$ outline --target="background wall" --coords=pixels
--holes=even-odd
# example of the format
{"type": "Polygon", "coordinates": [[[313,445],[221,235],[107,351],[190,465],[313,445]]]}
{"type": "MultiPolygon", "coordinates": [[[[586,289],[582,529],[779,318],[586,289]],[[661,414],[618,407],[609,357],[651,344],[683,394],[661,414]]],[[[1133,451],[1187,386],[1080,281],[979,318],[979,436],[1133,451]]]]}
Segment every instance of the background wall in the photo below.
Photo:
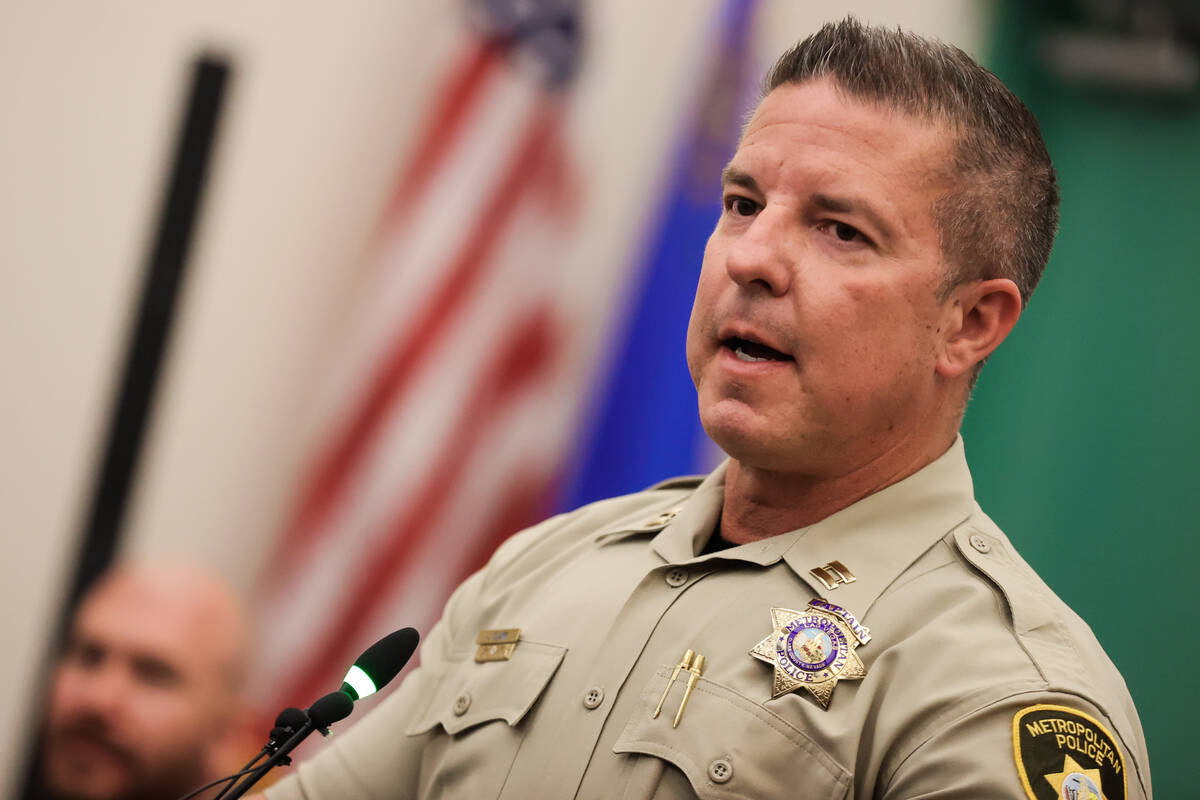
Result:
{"type": "MultiPolygon", "coordinates": [[[[208,47],[232,56],[237,73],[126,532],[128,552],[190,552],[249,588],[286,515],[303,465],[326,423],[331,363],[368,280],[372,240],[437,73],[463,26],[456,4],[359,1],[338,6],[314,2],[168,4],[123,0],[106,3],[14,0],[0,7],[0,308],[0,494],[7,559],[0,560],[0,600],[5,650],[0,656],[0,719],[31,720],[36,712],[39,669],[71,564],[154,214],[190,57],[208,47]]],[[[986,371],[965,432],[981,500],[1050,583],[1091,622],[1128,679],[1146,726],[1161,796],[1182,793],[1182,729],[1171,728],[1166,708],[1189,690],[1163,678],[1164,666],[1195,649],[1172,632],[1198,620],[1186,570],[1197,528],[1185,494],[1199,428],[1187,411],[1196,387],[1195,324],[1185,305],[1197,278],[1185,223],[1198,211],[1196,111],[1062,91],[1031,70],[1030,17],[977,2],[842,2],[811,9],[778,0],[763,3],[755,36],[760,68],[799,35],[847,12],[939,36],[994,62],[1042,118],[1064,185],[1064,225],[1053,265],[1028,317],[986,371]]],[[[692,74],[716,0],[669,4],[609,0],[589,6],[589,67],[575,93],[571,131],[592,185],[580,250],[615,270],[591,288],[597,338],[619,328],[633,260],[647,236],[646,208],[668,171],[671,139],[687,109],[679,93],[692,74]]],[[[29,728],[12,724],[0,731],[0,775],[17,776],[29,728]]]]}
{"type": "MultiPolygon", "coordinates": [[[[238,69],[178,320],[129,528],[130,549],[174,549],[207,559],[244,586],[257,568],[308,433],[297,421],[321,367],[320,359],[359,278],[359,254],[388,189],[388,169],[405,142],[408,107],[426,85],[421,51],[449,25],[422,24],[420,4],[400,15],[391,3],[349,3],[333,18],[322,4],[11,2],[0,6],[0,104],[6,109],[0,140],[0,252],[4,389],[0,396],[0,472],[6,556],[0,563],[4,634],[7,644],[0,658],[0,717],[29,721],[35,712],[41,665],[72,560],[147,247],[190,60],[202,48],[224,49],[235,57],[238,69]]],[[[0,775],[15,782],[30,727],[10,724],[0,735],[0,775]]]]}
{"type": "Polygon", "coordinates": [[[1125,678],[1141,716],[1152,761],[1155,790],[1160,798],[1190,795],[1188,713],[1200,706],[1200,689],[1171,665],[1194,661],[1200,651],[1188,632],[1200,629],[1200,597],[1194,575],[1200,556],[1200,519],[1194,506],[1200,430],[1194,408],[1200,391],[1200,317],[1193,309],[1200,287],[1200,258],[1195,235],[1200,206],[1200,97],[1089,87],[1070,82],[1048,70],[1040,53],[1048,34],[1083,27],[1075,3],[1029,3],[1003,5],[992,46],[994,68],[1039,117],[1063,190],[1061,230],[1045,278],[1015,332],[986,367],[963,426],[979,500],[1040,574],[1090,625],[1125,678]]]}

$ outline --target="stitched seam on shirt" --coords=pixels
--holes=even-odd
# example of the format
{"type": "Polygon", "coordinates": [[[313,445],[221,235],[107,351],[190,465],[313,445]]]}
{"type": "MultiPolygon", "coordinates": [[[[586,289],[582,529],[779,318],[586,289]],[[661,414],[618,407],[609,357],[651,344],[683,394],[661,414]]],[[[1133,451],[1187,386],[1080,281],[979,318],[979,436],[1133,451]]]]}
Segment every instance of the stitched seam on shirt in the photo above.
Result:
{"type": "MultiPolygon", "coordinates": [[[[1011,692],[994,698],[989,701],[973,707],[945,722],[929,723],[930,732],[906,755],[897,764],[889,773],[884,783],[885,792],[907,761],[936,736],[973,715],[998,704],[1026,695],[1044,694],[1049,690],[1044,687],[1032,687],[1019,691],[1011,692]]],[[[976,695],[998,687],[988,687],[972,694],[976,695]]]]}
{"type": "Polygon", "coordinates": [[[872,609],[888,592],[902,587],[924,575],[928,574],[949,565],[944,564],[922,573],[902,582],[901,579],[906,577],[913,564],[923,558],[939,544],[945,544],[945,535],[952,535],[953,531],[969,520],[968,518],[950,528],[948,532],[933,542],[910,561],[908,565],[877,593],[869,605],[864,609],[862,618],[866,619],[872,609]]]}
{"type": "MultiPolygon", "coordinates": [[[[1043,684],[1049,685],[1048,679],[1043,669],[1017,634],[1012,619],[1011,603],[1006,592],[995,581],[961,553],[956,546],[950,546],[944,540],[940,540],[951,553],[952,561],[936,566],[901,584],[893,584],[897,590],[919,578],[932,574],[940,570],[965,565],[970,572],[980,575],[996,601],[999,609],[1009,623],[1008,634],[1016,645],[1025,655],[1031,666],[1036,672],[1043,684]]],[[[889,586],[877,599],[882,599],[893,586],[889,586]]]]}
{"type": "Polygon", "coordinates": [[[786,738],[796,746],[801,748],[817,758],[823,769],[839,782],[845,779],[849,771],[835,760],[831,755],[821,748],[800,730],[752,700],[729,688],[722,686],[724,690],[744,701],[744,705],[732,701],[722,694],[707,689],[703,684],[698,682],[694,690],[716,698],[742,711],[748,711],[756,718],[786,738]],[[836,766],[836,770],[823,762],[821,757],[828,759],[836,766]]]}
{"type": "MultiPolygon", "coordinates": [[[[629,743],[644,748],[643,752],[654,756],[663,757],[668,761],[672,761],[672,757],[678,760],[677,769],[681,764],[685,767],[683,771],[690,784],[694,782],[688,775],[688,771],[702,777],[707,774],[706,770],[701,770],[698,765],[683,752],[660,741],[644,739],[631,739],[629,743]]],[[[744,795],[738,794],[715,784],[710,780],[700,779],[704,781],[705,790],[710,793],[733,800],[744,799],[744,795]]]]}
{"type": "MultiPolygon", "coordinates": [[[[1049,681],[1042,667],[1018,634],[1016,628],[1015,615],[1012,601],[1009,594],[1000,583],[959,549],[957,543],[951,549],[965,567],[982,579],[985,586],[990,590],[1005,616],[1009,622],[1008,631],[1014,642],[1025,655],[1027,659],[1044,684],[1049,685],[1049,681]]],[[[977,526],[971,529],[978,531],[977,526]]]]}
{"type": "MultiPolygon", "coordinates": [[[[1061,660],[1065,663],[1086,663],[1086,660],[1076,647],[1073,637],[1069,635],[1058,614],[1048,606],[1044,596],[1048,589],[1028,564],[1016,557],[1007,546],[1002,546],[1003,557],[1012,568],[1012,572],[1021,584],[1026,596],[1040,605],[1047,619],[1045,624],[1027,632],[1039,631],[1036,638],[1043,648],[1056,650],[1067,657],[1061,660]],[[1048,627],[1052,628],[1054,635],[1052,640],[1039,632],[1048,627]]],[[[1049,683],[1049,678],[1030,650],[1026,647],[1026,653],[1045,680],[1049,683]]],[[[1084,681],[1088,689],[1099,691],[1099,687],[1095,686],[1085,673],[1084,681]]],[[[1005,593],[1006,602],[1009,596],[1005,593]]],[[[1014,622],[1014,636],[1016,631],[1014,622]]]]}

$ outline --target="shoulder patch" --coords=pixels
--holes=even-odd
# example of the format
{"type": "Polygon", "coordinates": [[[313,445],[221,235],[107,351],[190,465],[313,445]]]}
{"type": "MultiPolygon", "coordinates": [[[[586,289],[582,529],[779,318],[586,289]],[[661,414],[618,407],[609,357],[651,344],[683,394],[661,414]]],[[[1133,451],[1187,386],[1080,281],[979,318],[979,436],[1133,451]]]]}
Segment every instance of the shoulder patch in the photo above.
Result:
{"type": "Polygon", "coordinates": [[[1107,728],[1093,717],[1072,708],[1054,705],[1032,705],[1019,710],[1013,717],[1013,747],[1017,771],[1029,800],[1125,800],[1127,792],[1125,764],[1120,750],[1107,728]]]}
{"type": "Polygon", "coordinates": [[[671,478],[660,482],[649,487],[644,491],[651,491],[681,489],[695,489],[702,483],[706,476],[702,475],[697,475],[693,476],[683,476],[671,478]]]}

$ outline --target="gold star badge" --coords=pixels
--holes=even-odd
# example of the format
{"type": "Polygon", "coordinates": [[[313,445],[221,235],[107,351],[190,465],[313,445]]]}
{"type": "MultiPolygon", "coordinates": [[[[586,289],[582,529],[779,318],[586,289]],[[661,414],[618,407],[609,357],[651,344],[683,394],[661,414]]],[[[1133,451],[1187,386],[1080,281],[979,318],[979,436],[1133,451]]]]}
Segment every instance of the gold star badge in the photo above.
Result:
{"type": "Polygon", "coordinates": [[[1056,797],[1070,797],[1082,800],[1102,800],[1103,796],[1100,788],[1102,780],[1100,769],[1084,769],[1068,754],[1064,759],[1062,772],[1049,774],[1044,776],[1056,792],[1056,797]]]}
{"type": "Polygon", "coordinates": [[[772,698],[777,697],[803,687],[809,691],[823,708],[827,708],[838,680],[852,680],[864,678],[867,670],[854,650],[860,644],[866,644],[870,639],[869,631],[845,609],[816,598],[802,611],[780,608],[770,608],[773,631],[750,651],[750,655],[774,666],[772,698]]]}

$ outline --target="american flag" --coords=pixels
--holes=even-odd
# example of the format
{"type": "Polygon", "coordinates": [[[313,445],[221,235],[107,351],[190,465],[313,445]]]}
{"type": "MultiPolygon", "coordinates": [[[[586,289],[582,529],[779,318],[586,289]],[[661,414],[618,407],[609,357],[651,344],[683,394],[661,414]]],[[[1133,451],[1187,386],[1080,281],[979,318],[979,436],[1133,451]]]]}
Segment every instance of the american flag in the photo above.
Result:
{"type": "Polygon", "coordinates": [[[262,625],[255,697],[268,715],[288,705],[305,705],[338,685],[346,668],[367,644],[405,624],[427,632],[453,587],[486,559],[498,542],[548,511],[582,395],[579,372],[566,364],[577,329],[563,318],[561,264],[581,202],[581,186],[564,133],[564,99],[580,55],[579,9],[574,1],[494,0],[469,4],[469,28],[400,177],[379,232],[371,285],[330,381],[348,391],[301,487],[291,517],[265,570],[258,610],[262,625]]]}

